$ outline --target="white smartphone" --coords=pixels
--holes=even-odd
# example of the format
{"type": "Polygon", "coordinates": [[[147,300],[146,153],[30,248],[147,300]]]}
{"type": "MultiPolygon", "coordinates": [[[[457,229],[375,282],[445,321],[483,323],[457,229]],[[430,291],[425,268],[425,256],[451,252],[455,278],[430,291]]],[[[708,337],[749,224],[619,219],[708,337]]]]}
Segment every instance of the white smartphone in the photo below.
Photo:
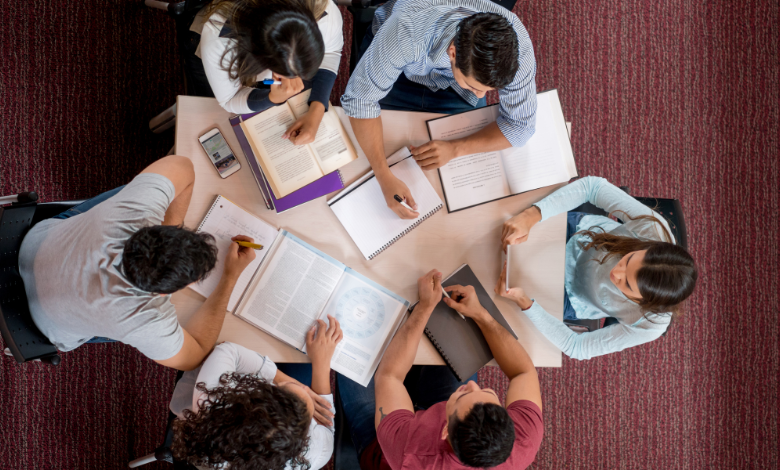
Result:
{"type": "Polygon", "coordinates": [[[234,153],[219,129],[215,127],[203,135],[199,137],[199,141],[208,157],[220,176],[224,179],[238,171],[241,167],[234,153]]]}

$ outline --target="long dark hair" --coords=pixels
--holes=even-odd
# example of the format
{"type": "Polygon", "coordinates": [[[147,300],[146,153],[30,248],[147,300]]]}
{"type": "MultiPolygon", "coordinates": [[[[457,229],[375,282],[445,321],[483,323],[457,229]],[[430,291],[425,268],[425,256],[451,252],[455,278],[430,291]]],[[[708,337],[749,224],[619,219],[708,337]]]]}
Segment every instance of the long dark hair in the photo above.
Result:
{"type": "Polygon", "coordinates": [[[273,72],[286,77],[299,77],[310,80],[316,73],[324,58],[324,42],[313,9],[318,6],[311,0],[214,0],[206,11],[207,17],[217,13],[225,18],[230,31],[226,37],[236,40],[225,52],[220,61],[232,80],[239,79],[244,86],[254,86],[258,74],[269,69],[273,72]]]}
{"type": "Polygon", "coordinates": [[[621,212],[620,217],[632,220],[644,219],[659,225],[666,241],[647,240],[610,234],[593,227],[578,233],[589,236],[589,241],[579,241],[582,250],[593,248],[606,252],[605,256],[595,262],[601,264],[613,257],[621,258],[631,252],[647,250],[641,267],[637,272],[637,282],[641,299],[637,302],[644,314],[651,313],[661,315],[668,313],[679,315],[683,310],[682,304],[692,294],[698,277],[698,273],[694,260],[686,250],[678,245],[671,243],[672,237],[660,220],[650,214],[632,218],[621,212]]]}
{"type": "Polygon", "coordinates": [[[288,460],[293,468],[309,469],[311,464],[303,457],[308,446],[308,428],[311,420],[305,403],[292,393],[254,376],[235,373],[222,375],[218,388],[207,390],[202,382],[197,385],[197,389],[208,394],[197,413],[188,410],[184,411],[184,420],[175,420],[173,426],[174,436],[171,448],[174,457],[195,465],[216,468],[228,462],[230,470],[256,469],[283,470],[288,460]]]}

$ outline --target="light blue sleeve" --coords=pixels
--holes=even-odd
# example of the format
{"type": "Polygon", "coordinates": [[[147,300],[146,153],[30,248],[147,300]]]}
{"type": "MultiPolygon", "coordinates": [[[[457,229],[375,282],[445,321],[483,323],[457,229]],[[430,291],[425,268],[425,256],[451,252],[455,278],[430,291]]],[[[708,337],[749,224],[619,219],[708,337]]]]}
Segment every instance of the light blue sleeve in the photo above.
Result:
{"type": "Polygon", "coordinates": [[[542,334],[565,354],[571,358],[583,360],[620,351],[632,347],[652,341],[660,337],[667,328],[668,323],[660,323],[652,324],[645,320],[642,325],[647,328],[639,328],[618,323],[595,331],[578,334],[573,331],[561,321],[551,315],[535,301],[530,309],[523,311],[542,334]]]}
{"type": "Polygon", "coordinates": [[[633,218],[643,215],[653,215],[660,218],[660,216],[619,188],[610,183],[605,178],[589,176],[580,179],[559,189],[534,205],[542,211],[542,221],[561,213],[572,210],[584,203],[589,202],[607,212],[620,211],[633,218]]]}

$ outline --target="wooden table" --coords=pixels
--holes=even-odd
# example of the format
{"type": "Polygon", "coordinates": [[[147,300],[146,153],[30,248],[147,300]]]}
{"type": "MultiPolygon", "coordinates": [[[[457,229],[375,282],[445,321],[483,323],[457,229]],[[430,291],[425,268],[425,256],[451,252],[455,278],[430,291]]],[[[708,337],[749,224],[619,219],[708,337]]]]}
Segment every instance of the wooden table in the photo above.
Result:
{"type": "MultiPolygon", "coordinates": [[[[445,276],[465,262],[470,265],[487,290],[491,292],[497,280],[501,261],[500,238],[503,222],[553,191],[561,185],[544,188],[448,215],[445,207],[372,261],[366,261],[326,203],[324,197],[281,214],[266,209],[259,190],[229,122],[229,114],[219,106],[216,99],[180,96],[177,100],[177,115],[175,145],[176,154],[189,157],[194,164],[196,177],[192,199],[184,222],[187,227],[194,228],[198,226],[217,194],[221,194],[275,226],[284,228],[314,246],[412,302],[417,300],[416,279],[433,268],[440,270],[445,276]],[[220,129],[241,162],[242,169],[226,179],[220,178],[196,138],[215,126],[220,129]]],[[[228,313],[218,340],[235,342],[265,355],[278,362],[308,362],[308,357],[233,315],[228,313]]],[[[495,298],[495,302],[515,331],[537,367],[561,367],[561,352],[542,336],[514,304],[501,298],[495,298]]],[[[439,114],[382,111],[386,154],[390,155],[404,145],[419,145],[429,141],[425,121],[439,114]]],[[[179,319],[185,329],[191,316],[205,299],[188,288],[172,295],[179,319]]],[[[443,364],[442,359],[427,338],[423,335],[414,364],[443,364]]],[[[371,168],[364,154],[359,150],[361,157],[341,169],[346,184],[371,168]]],[[[432,170],[427,176],[443,200],[438,173],[432,170]]],[[[563,277],[557,284],[563,289],[563,277]]]]}

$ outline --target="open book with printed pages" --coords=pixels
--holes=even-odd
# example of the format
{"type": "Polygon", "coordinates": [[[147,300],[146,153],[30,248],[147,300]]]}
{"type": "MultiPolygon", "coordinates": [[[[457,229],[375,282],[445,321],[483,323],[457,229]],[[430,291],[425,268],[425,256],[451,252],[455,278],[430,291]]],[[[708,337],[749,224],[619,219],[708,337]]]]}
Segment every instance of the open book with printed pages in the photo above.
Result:
{"type": "MultiPolygon", "coordinates": [[[[473,154],[454,159],[438,169],[448,210],[453,212],[550,185],[567,182],[578,175],[569,136],[557,90],[551,90],[537,94],[537,108],[535,133],[523,147],[473,154]]],[[[497,119],[499,114],[499,105],[493,105],[462,113],[426,121],[431,140],[451,140],[468,136],[480,130],[497,119]]]]}
{"type": "Polygon", "coordinates": [[[325,112],[313,143],[302,145],[294,145],[282,136],[293,123],[307,112],[310,89],[289,99],[284,103],[257,114],[247,119],[240,119],[240,127],[276,198],[282,198],[322,178],[359,157],[353,145],[336,113],[325,112]]]}
{"type": "MultiPolygon", "coordinates": [[[[366,387],[373,375],[385,350],[404,318],[409,306],[408,301],[284,230],[278,229],[234,204],[222,196],[218,196],[198,230],[213,234],[217,240],[218,264],[222,264],[232,236],[245,234],[253,237],[264,249],[257,251],[256,259],[246,268],[237,282],[230,300],[228,310],[249,323],[301,351],[306,352],[305,335],[318,318],[328,321],[327,315],[333,316],[340,322],[344,337],[337,347],[331,362],[331,369],[366,387]]],[[[192,289],[205,296],[210,295],[219,280],[219,276],[211,276],[203,282],[191,285],[192,289]]]]}

